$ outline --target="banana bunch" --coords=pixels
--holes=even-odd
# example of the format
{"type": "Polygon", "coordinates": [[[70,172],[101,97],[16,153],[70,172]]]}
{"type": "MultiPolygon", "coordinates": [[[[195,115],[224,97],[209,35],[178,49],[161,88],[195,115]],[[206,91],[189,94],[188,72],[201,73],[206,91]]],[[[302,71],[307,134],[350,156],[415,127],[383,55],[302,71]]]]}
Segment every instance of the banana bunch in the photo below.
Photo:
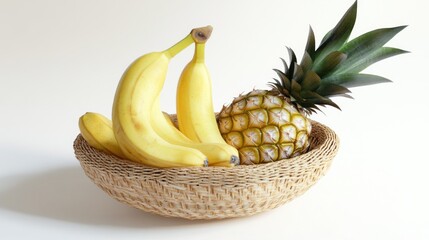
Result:
{"type": "Polygon", "coordinates": [[[193,29],[186,37],[171,47],[163,51],[148,53],[135,60],[127,69],[119,82],[114,99],[112,111],[112,121],[100,114],[89,112],[80,117],[79,124],[81,135],[92,147],[113,155],[154,167],[175,167],[216,166],[231,167],[239,163],[238,151],[223,140],[219,131],[213,109],[211,85],[211,80],[204,59],[205,44],[212,32],[212,26],[193,29]],[[177,107],[178,129],[172,122],[168,114],[162,112],[160,105],[160,94],[164,84],[170,60],[194,42],[195,47],[194,56],[184,69],[179,80],[177,91],[177,107]]]}

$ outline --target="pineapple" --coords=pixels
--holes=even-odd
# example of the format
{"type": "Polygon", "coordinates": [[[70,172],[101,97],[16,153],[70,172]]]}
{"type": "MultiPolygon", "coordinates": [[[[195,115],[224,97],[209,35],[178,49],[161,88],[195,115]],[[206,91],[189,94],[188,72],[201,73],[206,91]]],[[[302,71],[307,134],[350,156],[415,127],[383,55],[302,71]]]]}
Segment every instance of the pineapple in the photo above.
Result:
{"type": "Polygon", "coordinates": [[[293,50],[288,47],[289,63],[282,59],[284,71],[274,69],[279,78],[268,84],[273,89],[267,90],[253,90],[234,99],[231,104],[223,107],[218,116],[218,126],[226,142],[239,150],[241,164],[252,164],[265,163],[296,156],[304,153],[308,150],[311,131],[311,123],[308,118],[312,113],[320,112],[320,106],[330,106],[340,109],[338,105],[330,99],[335,96],[342,96],[351,98],[349,88],[391,81],[387,79],[376,75],[359,73],[377,61],[407,52],[398,48],[383,47],[386,43],[406,26],[403,26],[373,30],[351,40],[348,40],[355,23],[357,8],[357,1],[348,10],[334,28],[325,35],[317,49],[315,47],[315,37],[312,29],[310,29],[304,54],[299,64],[293,50]]]}

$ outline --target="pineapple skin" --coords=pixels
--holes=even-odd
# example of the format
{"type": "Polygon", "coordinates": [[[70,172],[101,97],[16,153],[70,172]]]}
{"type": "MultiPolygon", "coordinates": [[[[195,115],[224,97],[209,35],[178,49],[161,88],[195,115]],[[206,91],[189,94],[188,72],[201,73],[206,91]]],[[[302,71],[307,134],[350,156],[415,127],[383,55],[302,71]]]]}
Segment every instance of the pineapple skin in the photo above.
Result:
{"type": "Polygon", "coordinates": [[[309,140],[311,132],[311,123],[302,111],[300,111],[291,103],[289,99],[275,91],[263,90],[254,90],[246,94],[241,95],[233,100],[231,104],[223,107],[218,116],[218,125],[223,138],[229,144],[238,149],[241,164],[247,165],[272,162],[278,160],[290,158],[307,152],[310,144],[309,140]]]}

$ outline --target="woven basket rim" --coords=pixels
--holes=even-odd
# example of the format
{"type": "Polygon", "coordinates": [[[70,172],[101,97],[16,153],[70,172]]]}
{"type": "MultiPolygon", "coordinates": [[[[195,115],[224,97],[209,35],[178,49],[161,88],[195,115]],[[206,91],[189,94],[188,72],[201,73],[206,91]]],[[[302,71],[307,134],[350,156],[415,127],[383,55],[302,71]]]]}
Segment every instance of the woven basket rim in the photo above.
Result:
{"type": "Polygon", "coordinates": [[[236,172],[240,172],[240,176],[248,174],[249,178],[254,175],[259,175],[267,170],[274,171],[273,176],[278,177],[283,174],[276,173],[276,169],[282,169],[297,166],[301,168],[311,168],[315,159],[325,157],[336,153],[339,147],[339,140],[337,135],[328,127],[315,121],[311,121],[313,128],[310,138],[311,139],[310,150],[306,153],[292,158],[280,160],[268,163],[249,165],[239,165],[231,168],[219,167],[183,167],[161,168],[152,167],[128,160],[117,157],[98,150],[89,146],[80,134],[76,138],[74,142],[74,148],[76,156],[83,166],[100,168],[107,172],[112,172],[116,174],[122,175],[127,178],[146,179],[163,179],[167,176],[171,176],[186,175],[186,179],[193,176],[207,178],[207,177],[221,179],[226,175],[234,174],[236,172]],[[78,157],[83,154],[92,157],[86,158],[78,157]]]}

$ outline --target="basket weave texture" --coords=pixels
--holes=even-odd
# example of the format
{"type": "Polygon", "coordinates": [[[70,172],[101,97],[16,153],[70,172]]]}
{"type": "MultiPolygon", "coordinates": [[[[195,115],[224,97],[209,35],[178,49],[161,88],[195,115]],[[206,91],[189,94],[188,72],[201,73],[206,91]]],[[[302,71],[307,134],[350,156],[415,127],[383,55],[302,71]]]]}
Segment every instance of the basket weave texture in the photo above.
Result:
{"type": "Polygon", "coordinates": [[[159,168],[150,167],[101,152],[89,146],[82,136],[78,135],[74,143],[75,154],[87,176],[98,186],[112,197],[119,201],[148,212],[170,217],[177,217],[189,219],[217,219],[248,216],[278,207],[304,193],[325,174],[338,150],[339,146],[339,140],[336,134],[329,128],[317,122],[312,121],[313,128],[310,139],[311,143],[309,152],[303,155],[266,164],[237,166],[232,168],[217,167],[159,168]]]}

